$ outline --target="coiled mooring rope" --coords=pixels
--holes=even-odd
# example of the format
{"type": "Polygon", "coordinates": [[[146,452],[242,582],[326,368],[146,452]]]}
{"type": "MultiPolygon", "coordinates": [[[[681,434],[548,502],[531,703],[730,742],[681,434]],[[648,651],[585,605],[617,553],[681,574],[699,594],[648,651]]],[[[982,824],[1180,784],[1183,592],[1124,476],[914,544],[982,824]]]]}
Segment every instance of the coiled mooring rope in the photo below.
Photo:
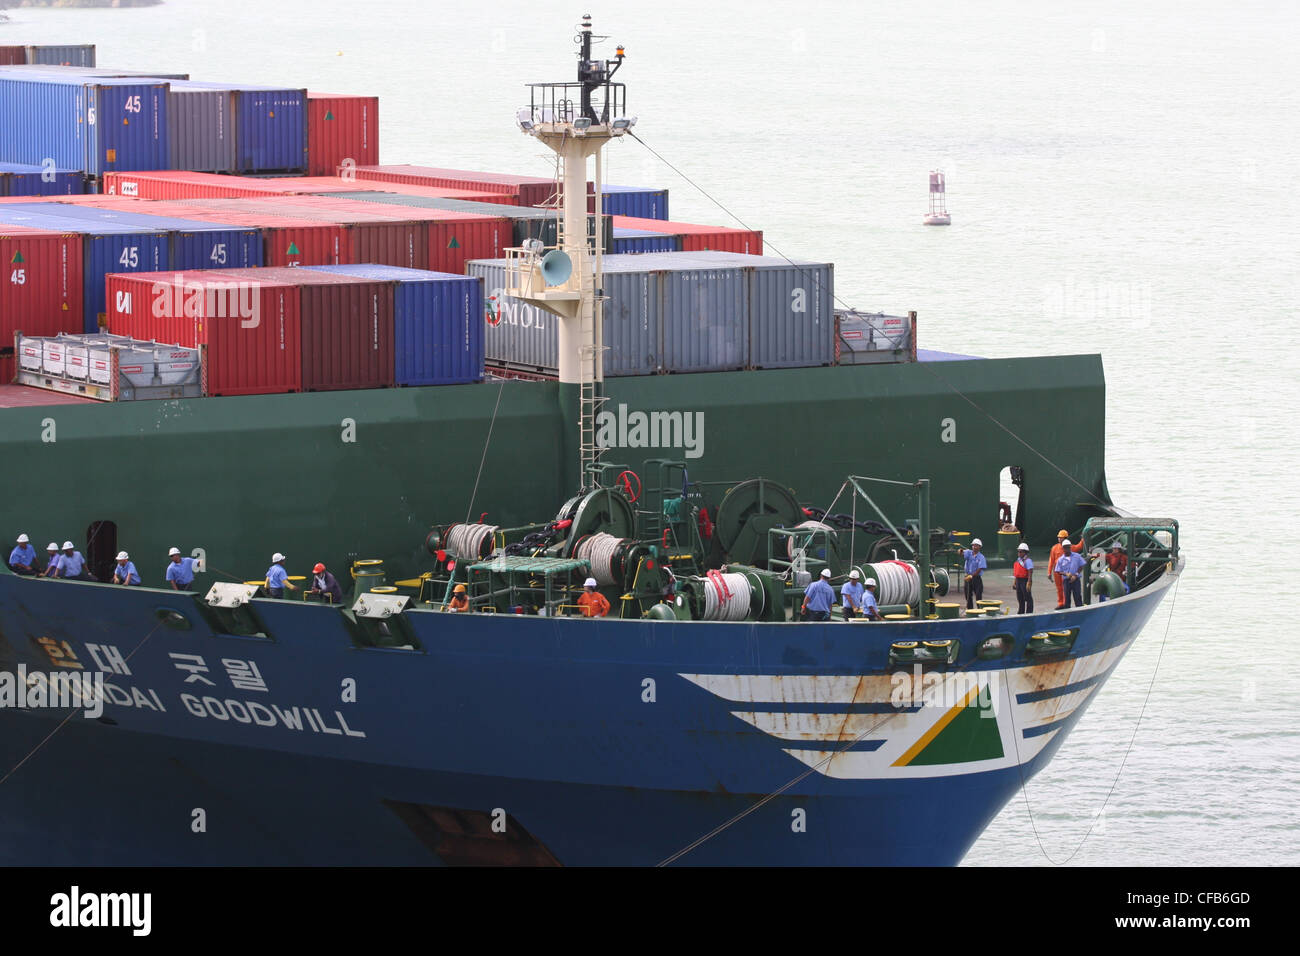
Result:
{"type": "Polygon", "coordinates": [[[725,573],[712,570],[704,580],[705,603],[703,620],[734,621],[744,620],[749,615],[751,600],[751,585],[746,575],[742,573],[725,573]]]}
{"type": "Polygon", "coordinates": [[[455,524],[448,532],[446,551],[458,560],[485,558],[491,550],[491,543],[498,526],[479,523],[455,524]],[[484,550],[485,542],[487,543],[487,554],[484,550]]]}
{"type": "Polygon", "coordinates": [[[619,550],[624,543],[624,539],[602,532],[598,532],[585,537],[577,544],[574,554],[577,558],[587,560],[591,568],[591,574],[601,586],[613,585],[617,583],[613,566],[614,560],[619,550]]]}

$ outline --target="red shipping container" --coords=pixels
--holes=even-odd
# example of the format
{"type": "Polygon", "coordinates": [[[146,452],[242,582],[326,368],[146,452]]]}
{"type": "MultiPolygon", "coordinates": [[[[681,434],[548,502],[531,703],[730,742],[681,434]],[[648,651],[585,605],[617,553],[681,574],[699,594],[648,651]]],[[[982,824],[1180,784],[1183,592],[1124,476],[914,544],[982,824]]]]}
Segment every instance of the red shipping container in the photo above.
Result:
{"type": "MultiPolygon", "coordinates": [[[[345,203],[325,197],[303,196],[283,196],[260,200],[228,199],[191,200],[190,204],[220,212],[243,211],[337,224],[340,228],[338,263],[373,263],[423,269],[428,259],[428,236],[425,224],[412,218],[370,213],[356,203],[345,203]]],[[[303,261],[299,264],[327,264],[331,263],[303,261]]]]}
{"type": "Polygon", "coordinates": [[[223,275],[246,276],[261,281],[281,281],[299,286],[302,356],[302,391],[376,388],[394,386],[394,283],[362,280],[352,277],[301,269],[268,269],[231,270],[223,275]]]}
{"type": "Polygon", "coordinates": [[[755,255],[763,255],[762,230],[747,230],[614,215],[612,219],[614,228],[645,230],[661,233],[680,235],[682,239],[682,251],[723,251],[755,255]]]}
{"type": "Polygon", "coordinates": [[[24,46],[0,46],[0,65],[22,65],[26,63],[26,50],[24,46]]]}
{"type": "Polygon", "coordinates": [[[266,178],[174,170],[160,170],[141,172],[114,172],[104,174],[104,195],[156,200],[183,200],[199,198],[267,198],[285,195],[308,195],[318,193],[379,191],[388,191],[474,201],[513,203],[518,200],[518,193],[415,186],[400,183],[382,184],[337,176],[289,177],[266,178]]]}
{"type": "Polygon", "coordinates": [[[302,353],[298,287],[264,274],[270,270],[250,270],[112,274],[107,277],[108,326],[114,333],[186,347],[206,346],[206,393],[210,395],[269,394],[302,390],[302,353]]]}
{"type": "Polygon", "coordinates": [[[79,333],[83,331],[83,244],[80,237],[21,226],[0,225],[0,314],[0,348],[12,348],[15,330],[31,335],[48,336],[64,332],[79,333]]]}
{"type": "MultiPolygon", "coordinates": [[[[356,179],[374,181],[503,193],[515,193],[518,197],[517,204],[523,206],[553,206],[556,190],[553,177],[531,177],[406,165],[358,167],[355,171],[356,179]]],[[[594,195],[593,183],[587,182],[588,195],[594,195]]]]}
{"type": "Polygon", "coordinates": [[[372,165],[378,163],[378,97],[316,93],[308,91],[308,174],[312,176],[332,176],[339,166],[346,163],[351,166],[372,165]]]}

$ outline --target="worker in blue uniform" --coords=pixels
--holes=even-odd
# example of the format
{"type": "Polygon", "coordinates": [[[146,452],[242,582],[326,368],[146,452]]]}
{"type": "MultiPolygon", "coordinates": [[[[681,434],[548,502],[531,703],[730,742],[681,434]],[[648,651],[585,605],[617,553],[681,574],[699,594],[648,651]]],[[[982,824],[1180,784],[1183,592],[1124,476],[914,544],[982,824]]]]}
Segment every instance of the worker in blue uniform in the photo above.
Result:
{"type": "Polygon", "coordinates": [[[18,536],[16,544],[9,557],[8,565],[15,574],[31,576],[37,574],[36,565],[37,556],[35,550],[30,544],[28,535],[24,533],[18,536]]]}
{"type": "Polygon", "coordinates": [[[93,576],[87,571],[85,559],[81,552],[77,550],[71,540],[63,542],[60,564],[59,576],[64,579],[87,580],[94,580],[93,576]]]}
{"type": "Polygon", "coordinates": [[[975,602],[983,598],[983,585],[982,572],[987,569],[987,561],[982,552],[982,541],[976,537],[971,543],[971,548],[961,552],[964,559],[965,575],[965,593],[967,610],[975,608],[975,602]]]}
{"type": "Polygon", "coordinates": [[[857,569],[852,569],[848,579],[841,587],[841,597],[842,613],[845,620],[850,620],[856,617],[860,611],[862,605],[863,585],[860,579],[861,575],[857,569]]]}
{"type": "Polygon", "coordinates": [[[113,583],[129,586],[139,585],[141,581],[135,566],[130,560],[127,551],[120,551],[117,556],[117,565],[114,571],[113,583]]]}
{"type": "Polygon", "coordinates": [[[266,585],[269,596],[273,598],[283,598],[285,589],[297,590],[296,586],[289,582],[287,572],[284,566],[285,556],[277,551],[272,558],[273,562],[266,575],[266,585]]]}
{"type": "Polygon", "coordinates": [[[884,619],[880,613],[875,591],[878,582],[873,578],[867,578],[864,583],[864,592],[862,598],[862,612],[864,616],[873,621],[879,621],[884,619]]]}
{"type": "Polygon", "coordinates": [[[169,563],[166,569],[165,578],[174,590],[183,591],[190,589],[194,581],[193,558],[182,556],[178,548],[172,547],[169,551],[169,563]]]}
{"type": "Polygon", "coordinates": [[[1069,608],[1073,600],[1073,606],[1082,607],[1081,574],[1087,562],[1082,555],[1073,550],[1068,539],[1061,543],[1065,551],[1058,560],[1054,569],[1064,584],[1065,598],[1065,608],[1069,608]]]}
{"type": "Polygon", "coordinates": [[[818,579],[809,584],[805,590],[805,595],[802,605],[802,610],[805,620],[816,622],[828,621],[830,617],[830,610],[835,597],[833,589],[829,583],[831,573],[829,569],[823,568],[818,579]]]}
{"type": "Polygon", "coordinates": [[[47,547],[47,562],[45,570],[42,572],[43,576],[54,578],[61,576],[61,557],[57,543],[51,542],[47,547]]]}

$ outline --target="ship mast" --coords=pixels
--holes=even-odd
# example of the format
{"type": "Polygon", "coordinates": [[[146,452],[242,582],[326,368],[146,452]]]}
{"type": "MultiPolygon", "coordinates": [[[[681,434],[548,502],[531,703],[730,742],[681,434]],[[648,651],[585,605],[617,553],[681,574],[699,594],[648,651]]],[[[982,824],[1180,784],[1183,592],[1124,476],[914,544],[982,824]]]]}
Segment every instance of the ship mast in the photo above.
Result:
{"type": "Polygon", "coordinates": [[[507,249],[506,294],[530,302],[558,316],[558,380],[563,385],[577,385],[579,397],[579,475],[583,491],[595,485],[601,449],[597,446],[595,422],[603,398],[602,260],[603,252],[601,151],[612,138],[626,134],[636,120],[625,115],[624,85],[610,82],[626,55],[620,45],[613,60],[592,59],[593,38],[590,15],[585,15],[576,39],[579,44],[577,82],[529,84],[530,104],[517,112],[519,127],[557,153],[559,215],[555,245],[549,246],[535,237],[520,247],[507,249]],[[587,170],[589,159],[594,158],[595,227],[589,237],[587,170]]]}

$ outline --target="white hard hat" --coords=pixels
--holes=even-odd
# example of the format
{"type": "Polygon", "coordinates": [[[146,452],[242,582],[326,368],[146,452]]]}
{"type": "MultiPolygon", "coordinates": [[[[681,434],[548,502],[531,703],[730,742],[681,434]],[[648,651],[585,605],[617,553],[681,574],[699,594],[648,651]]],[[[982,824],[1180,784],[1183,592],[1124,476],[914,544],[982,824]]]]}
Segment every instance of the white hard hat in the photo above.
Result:
{"type": "Polygon", "coordinates": [[[850,578],[856,580],[860,578],[860,574],[857,569],[853,569],[850,573],[850,578]]]}
{"type": "Polygon", "coordinates": [[[976,538],[972,540],[972,547],[982,547],[982,542],[980,539],[976,538]]]}
{"type": "Polygon", "coordinates": [[[588,577],[584,582],[584,587],[593,588],[597,587],[598,583],[594,577],[588,577]]]}
{"type": "Polygon", "coordinates": [[[125,551],[120,551],[117,556],[116,560],[129,560],[129,554],[125,551]]]}
{"type": "Polygon", "coordinates": [[[72,549],[76,549],[72,541],[68,540],[63,543],[63,549],[67,550],[72,549]]]}
{"type": "Polygon", "coordinates": [[[275,552],[272,559],[273,563],[277,563],[281,562],[285,560],[285,555],[279,552],[275,552]]]}
{"type": "Polygon", "coordinates": [[[180,555],[181,553],[179,549],[175,547],[171,547],[168,553],[168,557],[173,556],[180,555]]]}
{"type": "Polygon", "coordinates": [[[1018,550],[1029,550],[1029,546],[1026,542],[1021,542],[1018,546],[1018,550]]]}
{"type": "Polygon", "coordinates": [[[874,587],[877,583],[874,578],[869,578],[864,581],[864,586],[870,586],[874,587]]]}
{"type": "Polygon", "coordinates": [[[27,534],[23,533],[17,537],[17,543],[24,544],[29,542],[29,538],[27,534]]]}
{"type": "Polygon", "coordinates": [[[1066,539],[1062,539],[1060,543],[1062,547],[1067,548],[1071,547],[1071,543],[1068,538],[1064,538],[1066,539]]]}
{"type": "Polygon", "coordinates": [[[832,576],[829,568],[823,568],[820,573],[822,577],[828,578],[832,576]]]}
{"type": "Polygon", "coordinates": [[[52,551],[59,551],[58,545],[54,542],[52,542],[48,545],[47,550],[52,551]]]}

